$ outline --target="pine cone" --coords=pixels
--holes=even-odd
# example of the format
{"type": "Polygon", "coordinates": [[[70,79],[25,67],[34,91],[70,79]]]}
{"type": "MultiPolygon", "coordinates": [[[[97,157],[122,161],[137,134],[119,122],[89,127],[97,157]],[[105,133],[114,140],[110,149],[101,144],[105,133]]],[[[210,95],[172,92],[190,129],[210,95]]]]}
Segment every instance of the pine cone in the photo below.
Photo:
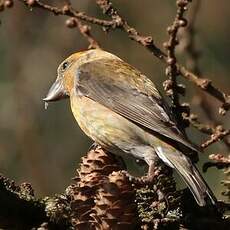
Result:
{"type": "Polygon", "coordinates": [[[114,171],[118,171],[124,169],[124,164],[122,160],[114,155],[111,154],[107,152],[107,153],[99,146],[96,147],[96,148],[89,151],[86,156],[82,157],[82,161],[79,168],[78,172],[79,176],[80,179],[84,178],[84,176],[93,172],[97,172],[102,175],[108,175],[112,172],[114,171]]]}
{"type": "Polygon", "coordinates": [[[68,196],[69,196],[71,200],[70,203],[70,207],[72,211],[72,216],[71,221],[72,219],[72,224],[76,229],[94,229],[96,228],[92,228],[94,220],[93,219],[90,215],[92,213],[94,205],[95,205],[94,201],[94,197],[98,188],[98,186],[103,178],[104,176],[99,174],[99,173],[94,172],[85,176],[84,179],[80,180],[76,185],[72,185],[68,187],[66,192],[68,196]],[[86,227],[85,223],[86,225],[87,223],[87,228],[86,227]]]}
{"type": "Polygon", "coordinates": [[[95,219],[91,216],[95,214],[95,210],[93,209],[95,205],[95,197],[99,189],[104,183],[104,181],[108,180],[107,177],[111,172],[121,170],[123,166],[123,162],[119,161],[114,155],[104,152],[101,147],[98,146],[88,152],[87,156],[83,157],[78,171],[79,177],[74,178],[76,182],[76,184],[69,186],[66,191],[67,195],[70,200],[70,205],[72,212],[72,216],[71,221],[73,226],[77,229],[96,229],[95,224],[95,219]]]}
{"type": "Polygon", "coordinates": [[[127,228],[132,229],[136,228],[138,225],[152,227],[161,226],[165,224],[166,213],[169,207],[167,202],[171,202],[165,198],[168,194],[175,191],[175,183],[172,177],[172,173],[164,168],[157,167],[159,173],[153,186],[151,189],[143,187],[143,184],[139,184],[135,180],[131,183],[128,174],[118,170],[123,169],[123,163],[114,156],[106,153],[99,147],[88,152],[87,156],[83,157],[78,172],[79,176],[75,178],[76,184],[69,186],[66,191],[67,196],[70,200],[71,218],[71,223],[75,229],[86,229],[99,230],[113,229],[118,230],[127,228]],[[137,215],[139,215],[139,222],[137,217],[137,215]],[[141,190],[136,189],[141,187],[141,190]]]}
{"type": "Polygon", "coordinates": [[[156,168],[157,171],[155,180],[153,184],[146,185],[136,189],[136,195],[137,211],[139,216],[140,224],[141,229],[171,229],[169,227],[177,225],[177,224],[173,215],[177,215],[178,210],[174,210],[175,207],[178,207],[178,198],[180,194],[176,192],[176,185],[172,175],[172,170],[169,168],[161,164],[159,164],[156,168]]]}
{"type": "Polygon", "coordinates": [[[128,177],[120,171],[111,173],[101,186],[98,191],[95,201],[95,208],[94,206],[95,213],[91,214],[97,224],[96,225],[97,229],[123,229],[127,227],[129,229],[133,229],[135,226],[136,219],[135,217],[136,213],[135,196],[135,192],[130,182],[128,177]]]}

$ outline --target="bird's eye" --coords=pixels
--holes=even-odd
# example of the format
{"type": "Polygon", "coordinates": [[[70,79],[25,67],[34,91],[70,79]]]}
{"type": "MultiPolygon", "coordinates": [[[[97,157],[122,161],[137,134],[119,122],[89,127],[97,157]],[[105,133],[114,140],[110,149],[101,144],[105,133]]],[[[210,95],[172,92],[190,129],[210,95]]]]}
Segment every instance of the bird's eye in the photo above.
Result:
{"type": "Polygon", "coordinates": [[[62,69],[63,71],[66,70],[67,66],[68,68],[69,63],[68,62],[64,62],[62,66],[62,69]]]}

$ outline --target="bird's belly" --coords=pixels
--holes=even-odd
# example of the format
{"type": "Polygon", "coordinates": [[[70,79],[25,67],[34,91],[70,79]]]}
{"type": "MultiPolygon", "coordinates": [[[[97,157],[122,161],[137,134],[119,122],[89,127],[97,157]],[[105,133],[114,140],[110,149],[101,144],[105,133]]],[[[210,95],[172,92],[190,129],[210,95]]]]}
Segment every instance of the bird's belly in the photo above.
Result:
{"type": "Polygon", "coordinates": [[[71,108],[75,118],[77,121],[80,127],[89,137],[102,146],[112,152],[118,154],[122,152],[130,153],[136,157],[140,158],[144,158],[142,151],[137,151],[137,149],[143,150],[141,149],[146,147],[144,146],[149,146],[149,139],[151,135],[132,122],[107,108],[100,104],[86,97],[82,96],[75,96],[71,98],[71,108]]]}

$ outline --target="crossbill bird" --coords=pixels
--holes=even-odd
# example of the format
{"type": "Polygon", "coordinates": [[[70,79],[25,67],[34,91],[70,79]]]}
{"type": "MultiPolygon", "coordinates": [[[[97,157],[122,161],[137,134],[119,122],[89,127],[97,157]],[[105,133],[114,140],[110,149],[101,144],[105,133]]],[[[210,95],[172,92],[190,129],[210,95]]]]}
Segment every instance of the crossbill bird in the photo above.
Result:
{"type": "Polygon", "coordinates": [[[163,99],[153,82],[135,68],[111,53],[98,49],[94,49],[73,54],[61,63],[57,71],[58,75],[47,95],[43,100],[47,102],[59,100],[68,97],[70,98],[71,108],[73,114],[78,124],[85,134],[106,150],[110,152],[121,156],[128,155],[145,161],[149,167],[149,171],[148,175],[151,177],[152,169],[159,158],[170,167],[176,170],[183,179],[191,191],[197,203],[201,206],[205,206],[208,200],[215,204],[216,199],[197,169],[188,156],[192,152],[197,152],[197,149],[187,139],[176,123],[167,104],[163,99]]]}

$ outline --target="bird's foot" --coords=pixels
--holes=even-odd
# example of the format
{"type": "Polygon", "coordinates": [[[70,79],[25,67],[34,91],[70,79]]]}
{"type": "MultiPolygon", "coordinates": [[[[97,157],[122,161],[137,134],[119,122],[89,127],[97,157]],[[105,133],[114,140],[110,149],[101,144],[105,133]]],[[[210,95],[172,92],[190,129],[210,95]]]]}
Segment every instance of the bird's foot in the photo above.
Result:
{"type": "Polygon", "coordinates": [[[142,178],[143,177],[137,177],[130,174],[126,171],[124,170],[120,171],[128,178],[130,182],[136,185],[143,185],[144,184],[142,178]]]}
{"type": "Polygon", "coordinates": [[[149,169],[147,175],[142,177],[142,180],[147,184],[153,184],[158,176],[160,175],[160,172],[159,167],[158,167],[154,164],[153,164],[149,166],[149,169]]]}

